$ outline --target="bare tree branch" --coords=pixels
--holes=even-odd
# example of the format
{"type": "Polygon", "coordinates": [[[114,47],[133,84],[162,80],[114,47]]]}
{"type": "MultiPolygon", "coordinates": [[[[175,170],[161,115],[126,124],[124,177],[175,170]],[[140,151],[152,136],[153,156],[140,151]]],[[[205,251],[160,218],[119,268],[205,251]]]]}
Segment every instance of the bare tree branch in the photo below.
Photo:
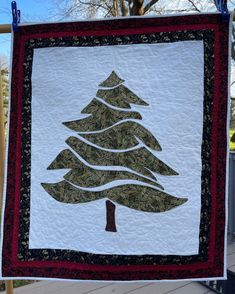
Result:
{"type": "Polygon", "coordinates": [[[187,0],[193,7],[197,12],[201,12],[199,8],[197,7],[193,1],[194,0],[187,0]]]}
{"type": "MultiPolygon", "coordinates": [[[[106,9],[106,7],[100,3],[96,3],[91,1],[87,2],[84,2],[80,0],[78,0],[79,3],[85,5],[91,6],[98,7],[105,9],[106,9]]],[[[107,5],[106,1],[105,4],[107,5]]],[[[109,9],[111,8],[109,7],[108,7],[109,9]]]]}
{"type": "Polygon", "coordinates": [[[157,14],[161,14],[179,12],[190,12],[194,11],[196,12],[207,11],[207,9],[214,9],[215,0],[200,1],[200,0],[169,1],[161,0],[163,1],[155,0],[50,0],[55,2],[59,8],[60,12],[60,16],[63,16],[63,18],[72,17],[104,17],[115,16],[142,15],[148,13],[157,14]]]}
{"type": "Polygon", "coordinates": [[[62,19],[66,18],[73,15],[77,13],[80,14],[85,14],[86,17],[95,17],[95,14],[96,16],[98,10],[102,11],[105,15],[105,17],[110,15],[115,16],[113,6],[113,1],[99,0],[100,1],[95,0],[87,1],[77,0],[70,2],[66,1],[65,6],[68,9],[61,9],[64,11],[62,15],[62,19]]]}
{"type": "Polygon", "coordinates": [[[147,11],[148,12],[149,9],[160,0],[151,0],[149,3],[148,2],[144,8],[144,15],[147,11]]]}

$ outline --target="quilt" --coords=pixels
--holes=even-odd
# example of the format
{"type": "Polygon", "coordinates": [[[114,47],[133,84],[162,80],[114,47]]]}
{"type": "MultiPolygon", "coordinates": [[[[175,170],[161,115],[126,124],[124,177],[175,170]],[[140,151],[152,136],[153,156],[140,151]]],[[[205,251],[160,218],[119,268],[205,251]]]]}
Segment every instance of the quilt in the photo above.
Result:
{"type": "Polygon", "coordinates": [[[92,21],[25,25],[19,25],[19,31],[14,33],[13,44],[10,112],[5,187],[2,222],[2,251],[1,272],[2,278],[21,279],[63,279],[115,281],[221,279],[226,277],[226,266],[224,262],[226,205],[228,83],[229,21],[224,20],[219,13],[168,17],[138,17],[92,21]]]}

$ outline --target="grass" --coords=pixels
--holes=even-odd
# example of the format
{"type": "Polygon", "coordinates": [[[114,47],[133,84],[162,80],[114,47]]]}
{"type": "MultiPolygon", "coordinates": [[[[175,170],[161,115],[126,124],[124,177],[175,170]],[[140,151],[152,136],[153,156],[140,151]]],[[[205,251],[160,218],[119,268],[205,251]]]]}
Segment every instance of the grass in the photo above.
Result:
{"type": "Polygon", "coordinates": [[[14,282],[13,280],[14,288],[15,288],[23,286],[34,283],[36,281],[32,280],[15,280],[14,282]]]}
{"type": "MultiPolygon", "coordinates": [[[[13,282],[14,288],[15,288],[31,284],[36,282],[36,280],[16,280],[14,281],[13,282]]],[[[3,291],[5,291],[5,283],[4,281],[0,281],[0,292],[3,291]]]]}

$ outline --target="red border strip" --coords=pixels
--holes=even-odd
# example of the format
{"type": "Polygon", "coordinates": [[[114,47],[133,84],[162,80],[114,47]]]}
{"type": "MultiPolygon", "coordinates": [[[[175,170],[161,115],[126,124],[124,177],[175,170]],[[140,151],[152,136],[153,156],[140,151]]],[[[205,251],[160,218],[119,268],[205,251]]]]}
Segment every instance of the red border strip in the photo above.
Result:
{"type": "Polygon", "coordinates": [[[16,170],[16,177],[15,186],[15,195],[14,216],[15,214],[13,227],[12,254],[12,260],[15,260],[17,255],[18,249],[18,245],[19,223],[20,201],[21,176],[21,163],[22,165],[21,158],[22,150],[21,145],[21,141],[22,119],[22,97],[23,77],[23,73],[24,51],[24,44],[25,43],[21,42],[20,47],[20,55],[18,73],[18,85],[20,85],[18,93],[17,101],[18,103],[17,107],[18,111],[17,124],[17,132],[16,137],[17,135],[16,156],[16,160],[15,164],[16,170]]]}
{"type": "MultiPolygon", "coordinates": [[[[217,119],[219,88],[220,54],[220,48],[219,29],[218,25],[212,24],[199,24],[195,25],[188,25],[161,27],[154,27],[139,29],[111,30],[107,31],[65,32],[60,32],[37,34],[32,34],[21,36],[19,68],[18,78],[19,77],[18,83],[21,87],[18,91],[18,110],[17,108],[18,116],[16,162],[16,178],[15,203],[14,211],[15,211],[14,219],[12,249],[12,264],[13,268],[38,267],[45,267],[59,268],[63,267],[69,269],[101,271],[118,272],[125,272],[136,271],[141,272],[152,271],[156,272],[161,270],[166,271],[176,271],[181,272],[191,270],[196,270],[208,268],[212,268],[216,252],[215,251],[215,243],[216,233],[215,229],[216,225],[216,195],[217,191],[216,184],[216,174],[217,152],[216,144],[217,132],[217,119]],[[214,29],[216,38],[215,45],[215,81],[214,83],[215,91],[213,115],[213,127],[212,134],[213,138],[212,151],[212,204],[211,227],[211,231],[209,251],[209,262],[199,262],[194,264],[177,266],[171,265],[135,265],[127,266],[93,265],[75,264],[71,262],[33,261],[23,262],[18,260],[17,256],[18,250],[18,237],[20,192],[21,168],[21,111],[22,103],[21,98],[23,77],[24,43],[28,40],[34,38],[42,38],[80,35],[81,36],[95,36],[114,35],[118,34],[120,35],[137,34],[164,31],[176,31],[185,30],[188,29],[194,29],[199,30],[214,29]]],[[[36,32],[37,27],[33,26],[36,32]]]]}
{"type": "Polygon", "coordinates": [[[217,26],[213,24],[205,25],[182,25],[158,27],[158,28],[154,27],[142,28],[137,30],[135,29],[129,29],[102,31],[104,30],[96,31],[79,31],[75,33],[70,31],[66,32],[57,32],[41,33],[31,34],[24,36],[23,40],[24,42],[31,39],[42,38],[62,37],[85,36],[101,36],[120,35],[124,35],[143,34],[147,33],[166,32],[176,31],[189,30],[207,30],[209,29],[214,30],[217,26]]]}

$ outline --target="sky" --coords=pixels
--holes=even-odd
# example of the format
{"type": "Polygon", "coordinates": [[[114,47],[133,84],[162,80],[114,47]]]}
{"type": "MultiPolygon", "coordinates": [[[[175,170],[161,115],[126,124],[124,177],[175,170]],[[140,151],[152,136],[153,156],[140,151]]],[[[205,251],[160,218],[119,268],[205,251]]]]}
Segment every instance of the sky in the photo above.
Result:
{"type": "MultiPolygon", "coordinates": [[[[53,0],[17,0],[17,7],[21,12],[21,22],[43,22],[51,20],[53,17],[53,0]]],[[[0,0],[0,24],[8,24],[12,23],[11,0],[0,0]]],[[[8,57],[10,56],[10,46],[11,34],[0,34],[0,53],[8,57]]]]}

